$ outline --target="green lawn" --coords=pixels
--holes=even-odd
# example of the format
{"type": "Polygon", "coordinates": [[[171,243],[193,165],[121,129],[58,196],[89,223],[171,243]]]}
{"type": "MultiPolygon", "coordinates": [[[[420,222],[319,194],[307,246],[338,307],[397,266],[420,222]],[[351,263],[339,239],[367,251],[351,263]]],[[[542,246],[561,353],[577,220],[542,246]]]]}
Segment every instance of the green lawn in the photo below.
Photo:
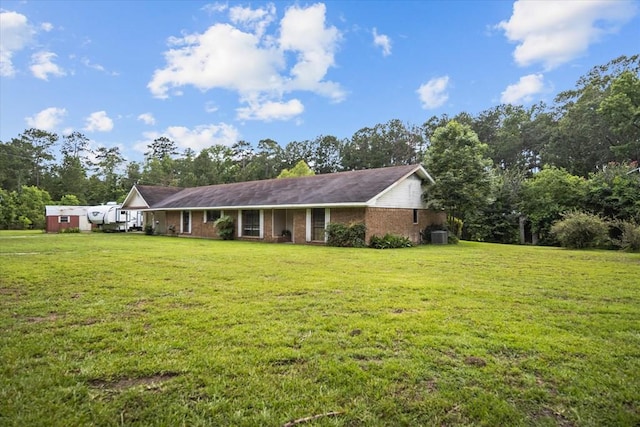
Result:
{"type": "Polygon", "coordinates": [[[127,234],[0,233],[0,426],[76,425],[241,426],[281,426],[290,421],[319,415],[303,425],[323,426],[480,425],[634,426],[640,424],[640,255],[606,251],[571,251],[562,249],[467,243],[384,251],[175,238],[127,234]]]}

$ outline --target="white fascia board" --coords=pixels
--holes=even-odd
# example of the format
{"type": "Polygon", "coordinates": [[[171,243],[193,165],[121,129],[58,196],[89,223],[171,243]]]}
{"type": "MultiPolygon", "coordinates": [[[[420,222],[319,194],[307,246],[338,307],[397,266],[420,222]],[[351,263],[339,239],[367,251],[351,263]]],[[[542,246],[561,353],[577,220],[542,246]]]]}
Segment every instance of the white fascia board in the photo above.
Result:
{"type": "Polygon", "coordinates": [[[369,202],[364,203],[360,202],[358,203],[334,203],[312,204],[284,205],[262,205],[240,206],[213,206],[201,207],[203,206],[193,207],[167,208],[158,208],[138,209],[142,211],[171,211],[194,210],[247,210],[270,209],[297,209],[320,208],[367,207],[369,202]]]}

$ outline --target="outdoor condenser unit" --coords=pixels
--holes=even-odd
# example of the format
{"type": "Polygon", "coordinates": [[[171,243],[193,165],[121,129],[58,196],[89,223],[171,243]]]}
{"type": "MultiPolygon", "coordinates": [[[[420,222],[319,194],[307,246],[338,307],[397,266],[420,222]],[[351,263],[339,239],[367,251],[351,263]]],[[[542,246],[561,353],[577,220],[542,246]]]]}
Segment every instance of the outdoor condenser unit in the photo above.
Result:
{"type": "Polygon", "coordinates": [[[431,243],[434,244],[447,244],[448,242],[448,231],[432,231],[431,234],[431,243]]]}

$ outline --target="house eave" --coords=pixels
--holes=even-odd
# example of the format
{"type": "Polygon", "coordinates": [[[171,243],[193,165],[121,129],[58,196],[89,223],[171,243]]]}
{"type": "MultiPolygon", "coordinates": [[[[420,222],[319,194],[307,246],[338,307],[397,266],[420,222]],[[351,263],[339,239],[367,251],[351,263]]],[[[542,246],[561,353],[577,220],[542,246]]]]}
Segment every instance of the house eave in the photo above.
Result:
{"type": "Polygon", "coordinates": [[[170,208],[164,207],[156,207],[143,209],[139,209],[143,211],[159,211],[208,210],[251,210],[284,209],[298,209],[321,208],[358,208],[372,206],[372,204],[365,202],[347,202],[343,203],[329,203],[307,204],[295,204],[273,205],[253,205],[231,206],[202,206],[180,207],[174,207],[170,208]]]}

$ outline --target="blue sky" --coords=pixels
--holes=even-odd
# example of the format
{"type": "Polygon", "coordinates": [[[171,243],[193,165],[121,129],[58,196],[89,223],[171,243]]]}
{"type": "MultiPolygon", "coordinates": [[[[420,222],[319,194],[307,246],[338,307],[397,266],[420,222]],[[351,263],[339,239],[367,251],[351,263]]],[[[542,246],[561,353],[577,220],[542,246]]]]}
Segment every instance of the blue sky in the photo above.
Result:
{"type": "Polygon", "coordinates": [[[395,119],[418,126],[432,116],[466,111],[473,115],[502,103],[529,105],[543,100],[550,104],[557,92],[575,87],[576,80],[594,67],[622,55],[640,53],[640,4],[636,1],[331,1],[321,2],[81,1],[1,1],[0,6],[0,140],[6,142],[32,126],[62,134],[78,130],[90,138],[93,146],[119,146],[128,160],[142,160],[147,144],[162,135],[173,139],[181,149],[191,148],[196,151],[214,144],[231,145],[240,139],[255,144],[262,139],[270,138],[283,145],[327,134],[349,139],[358,129],[395,119]]]}

